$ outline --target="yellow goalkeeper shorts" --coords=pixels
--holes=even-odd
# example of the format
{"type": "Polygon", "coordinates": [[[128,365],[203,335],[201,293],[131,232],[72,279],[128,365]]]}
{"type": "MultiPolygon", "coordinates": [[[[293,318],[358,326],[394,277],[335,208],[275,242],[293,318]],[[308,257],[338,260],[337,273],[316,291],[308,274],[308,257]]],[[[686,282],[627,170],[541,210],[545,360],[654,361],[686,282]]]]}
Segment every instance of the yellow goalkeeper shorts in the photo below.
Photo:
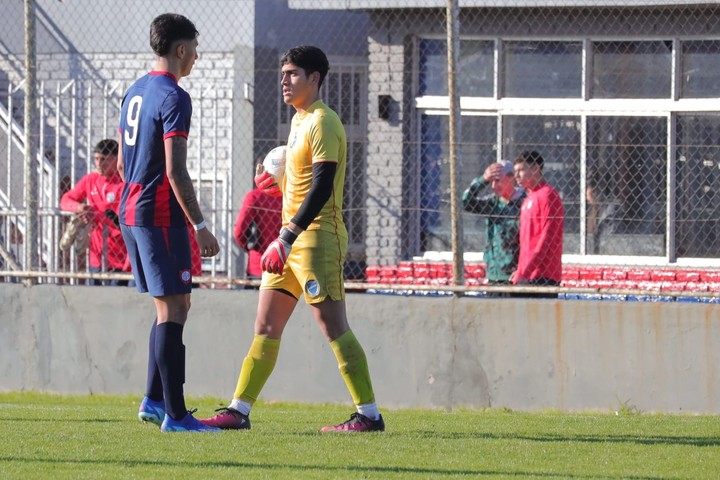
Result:
{"type": "Polygon", "coordinates": [[[306,303],[311,304],[320,303],[328,297],[333,300],[341,300],[345,298],[343,271],[344,260],[346,255],[348,239],[344,228],[339,234],[318,230],[303,231],[293,244],[289,257],[281,274],[263,273],[260,289],[281,289],[290,293],[298,300],[303,293],[306,303]]]}

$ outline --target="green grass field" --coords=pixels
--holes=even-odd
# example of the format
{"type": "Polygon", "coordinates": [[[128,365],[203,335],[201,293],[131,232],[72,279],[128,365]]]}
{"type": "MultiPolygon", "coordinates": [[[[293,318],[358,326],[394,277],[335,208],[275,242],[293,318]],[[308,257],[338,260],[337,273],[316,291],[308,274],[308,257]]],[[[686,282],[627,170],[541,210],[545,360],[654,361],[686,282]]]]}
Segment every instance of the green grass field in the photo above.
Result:
{"type": "MultiPolygon", "coordinates": [[[[377,479],[528,478],[560,478],[602,479],[609,478],[654,479],[666,478],[715,479],[720,477],[720,417],[636,414],[625,408],[621,414],[524,413],[495,410],[461,410],[450,412],[431,410],[384,410],[387,432],[366,434],[319,434],[318,427],[344,420],[352,410],[338,405],[258,404],[252,414],[253,430],[212,434],[162,434],[157,427],[139,422],[136,417],[139,398],[108,396],[60,396],[31,393],[0,393],[0,479],[122,478],[171,479],[251,478],[312,479],[364,478],[377,479]]],[[[219,399],[188,399],[188,406],[199,407],[198,416],[207,416],[222,403],[219,399]]]]}

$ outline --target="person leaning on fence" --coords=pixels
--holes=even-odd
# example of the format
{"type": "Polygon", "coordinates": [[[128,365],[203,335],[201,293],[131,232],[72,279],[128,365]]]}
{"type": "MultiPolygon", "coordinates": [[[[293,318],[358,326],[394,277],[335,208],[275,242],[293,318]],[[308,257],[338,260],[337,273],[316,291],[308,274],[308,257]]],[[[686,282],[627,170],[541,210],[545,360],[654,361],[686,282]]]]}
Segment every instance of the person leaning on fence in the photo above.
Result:
{"type": "MultiPolygon", "coordinates": [[[[118,223],[118,211],[123,182],[117,170],[118,152],[118,142],[112,139],[103,139],[94,146],[94,158],[95,170],[82,177],[75,186],[62,195],[60,205],[61,210],[75,213],[75,217],[67,224],[68,233],[75,233],[71,239],[64,235],[63,242],[83,246],[85,241],[85,230],[89,228],[87,243],[89,251],[89,262],[88,271],[93,273],[106,272],[130,272],[125,244],[118,223]]],[[[101,281],[90,278],[87,283],[91,285],[109,284],[114,285],[127,285],[128,281],[101,281]]],[[[70,245],[60,245],[68,249],[70,245]]]]}
{"type": "MultiPolygon", "coordinates": [[[[524,151],[514,161],[515,178],[519,186],[527,190],[527,196],[522,203],[520,215],[520,250],[517,270],[511,276],[512,283],[518,285],[557,286],[560,284],[562,275],[562,259],[564,212],[561,198],[558,192],[546,182],[543,176],[544,159],[537,151],[524,151]]],[[[556,298],[558,294],[527,294],[535,297],[556,298]]]]}
{"type": "Polygon", "coordinates": [[[586,187],[586,200],[587,204],[586,227],[587,238],[590,239],[588,251],[594,254],[602,253],[603,240],[613,233],[617,233],[622,215],[620,211],[620,205],[604,193],[596,180],[589,180],[586,187]]]}
{"type": "MultiPolygon", "coordinates": [[[[243,199],[234,228],[234,240],[248,255],[246,272],[247,278],[257,280],[262,277],[261,261],[262,255],[280,230],[282,226],[282,197],[266,195],[261,189],[255,188],[247,193],[243,199]]],[[[261,162],[257,168],[262,168],[261,162]]]]}
{"type": "Polygon", "coordinates": [[[154,69],[134,82],[124,95],[121,106],[120,133],[122,144],[119,160],[119,170],[125,181],[120,208],[120,222],[139,292],[148,292],[152,297],[157,312],[149,334],[149,352],[146,391],[138,412],[139,419],[158,425],[163,432],[218,431],[199,422],[186,408],[184,394],[185,364],[185,347],[182,337],[189,310],[192,284],[192,262],[191,243],[187,220],[192,223],[200,254],[205,257],[216,256],[220,250],[217,240],[207,227],[187,167],[187,141],[192,115],[191,97],[178,84],[179,79],[190,74],[197,58],[198,32],[193,23],[182,15],[167,13],[153,19],[150,30],[150,44],[156,56],[154,69]]]}
{"type": "MultiPolygon", "coordinates": [[[[481,177],[475,178],[462,196],[464,211],[485,216],[485,247],[482,258],[486,264],[487,278],[490,285],[509,285],[511,274],[517,269],[519,252],[519,219],[520,207],[526,195],[524,190],[515,186],[513,163],[504,159],[488,166],[481,177]]],[[[488,295],[497,296],[492,293],[488,295]]]]}

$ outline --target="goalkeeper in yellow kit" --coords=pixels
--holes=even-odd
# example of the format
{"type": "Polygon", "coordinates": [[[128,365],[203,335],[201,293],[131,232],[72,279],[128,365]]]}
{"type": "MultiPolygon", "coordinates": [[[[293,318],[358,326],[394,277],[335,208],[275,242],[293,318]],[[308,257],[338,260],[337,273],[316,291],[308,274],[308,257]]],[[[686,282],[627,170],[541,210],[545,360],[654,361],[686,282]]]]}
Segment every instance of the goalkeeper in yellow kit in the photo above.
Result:
{"type": "Polygon", "coordinates": [[[283,195],[282,228],[278,238],[266,249],[261,261],[263,271],[253,343],[243,363],[234,395],[230,405],[211,418],[201,420],[204,424],[225,429],[250,429],[249,413],[276,363],[283,331],[299,299],[302,294],[334,352],[341,372],[357,409],[348,420],[340,424],[322,428],[322,431],[384,431],[384,423],[376,405],[365,354],[347,322],[343,281],[343,266],[348,240],[342,216],[343,191],[346,166],[346,134],[338,115],[319,99],[319,90],[329,69],[328,59],[320,49],[310,46],[298,46],[287,51],[281,59],[281,80],[283,101],[296,109],[287,146],[285,174],[279,186],[266,171],[254,177],[256,184],[268,195],[283,195]]]}

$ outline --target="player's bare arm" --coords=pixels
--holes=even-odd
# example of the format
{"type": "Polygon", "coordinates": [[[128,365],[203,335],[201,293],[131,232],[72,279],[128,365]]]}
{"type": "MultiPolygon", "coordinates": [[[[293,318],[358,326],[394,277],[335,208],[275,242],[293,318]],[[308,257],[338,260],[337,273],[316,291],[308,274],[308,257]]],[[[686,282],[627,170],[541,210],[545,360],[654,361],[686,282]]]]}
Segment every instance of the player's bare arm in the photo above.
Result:
{"type": "MultiPolygon", "coordinates": [[[[165,140],[166,160],[166,169],[169,182],[178,202],[186,215],[195,226],[204,224],[204,219],[197,200],[192,182],[186,167],[187,151],[187,140],[179,135],[165,140]]],[[[196,238],[200,251],[201,256],[208,257],[216,255],[219,251],[219,245],[214,235],[206,227],[196,228],[196,238]]]]}
{"type": "Polygon", "coordinates": [[[187,151],[187,139],[180,136],[175,136],[165,140],[166,160],[166,166],[167,176],[173,191],[181,207],[186,215],[194,225],[201,223],[204,219],[196,197],[193,184],[186,167],[187,151]]]}
{"type": "Polygon", "coordinates": [[[124,158],[122,150],[123,141],[122,143],[122,136],[118,139],[118,143],[121,147],[118,148],[117,163],[117,170],[120,177],[123,182],[125,182],[124,165],[124,158]]]}

